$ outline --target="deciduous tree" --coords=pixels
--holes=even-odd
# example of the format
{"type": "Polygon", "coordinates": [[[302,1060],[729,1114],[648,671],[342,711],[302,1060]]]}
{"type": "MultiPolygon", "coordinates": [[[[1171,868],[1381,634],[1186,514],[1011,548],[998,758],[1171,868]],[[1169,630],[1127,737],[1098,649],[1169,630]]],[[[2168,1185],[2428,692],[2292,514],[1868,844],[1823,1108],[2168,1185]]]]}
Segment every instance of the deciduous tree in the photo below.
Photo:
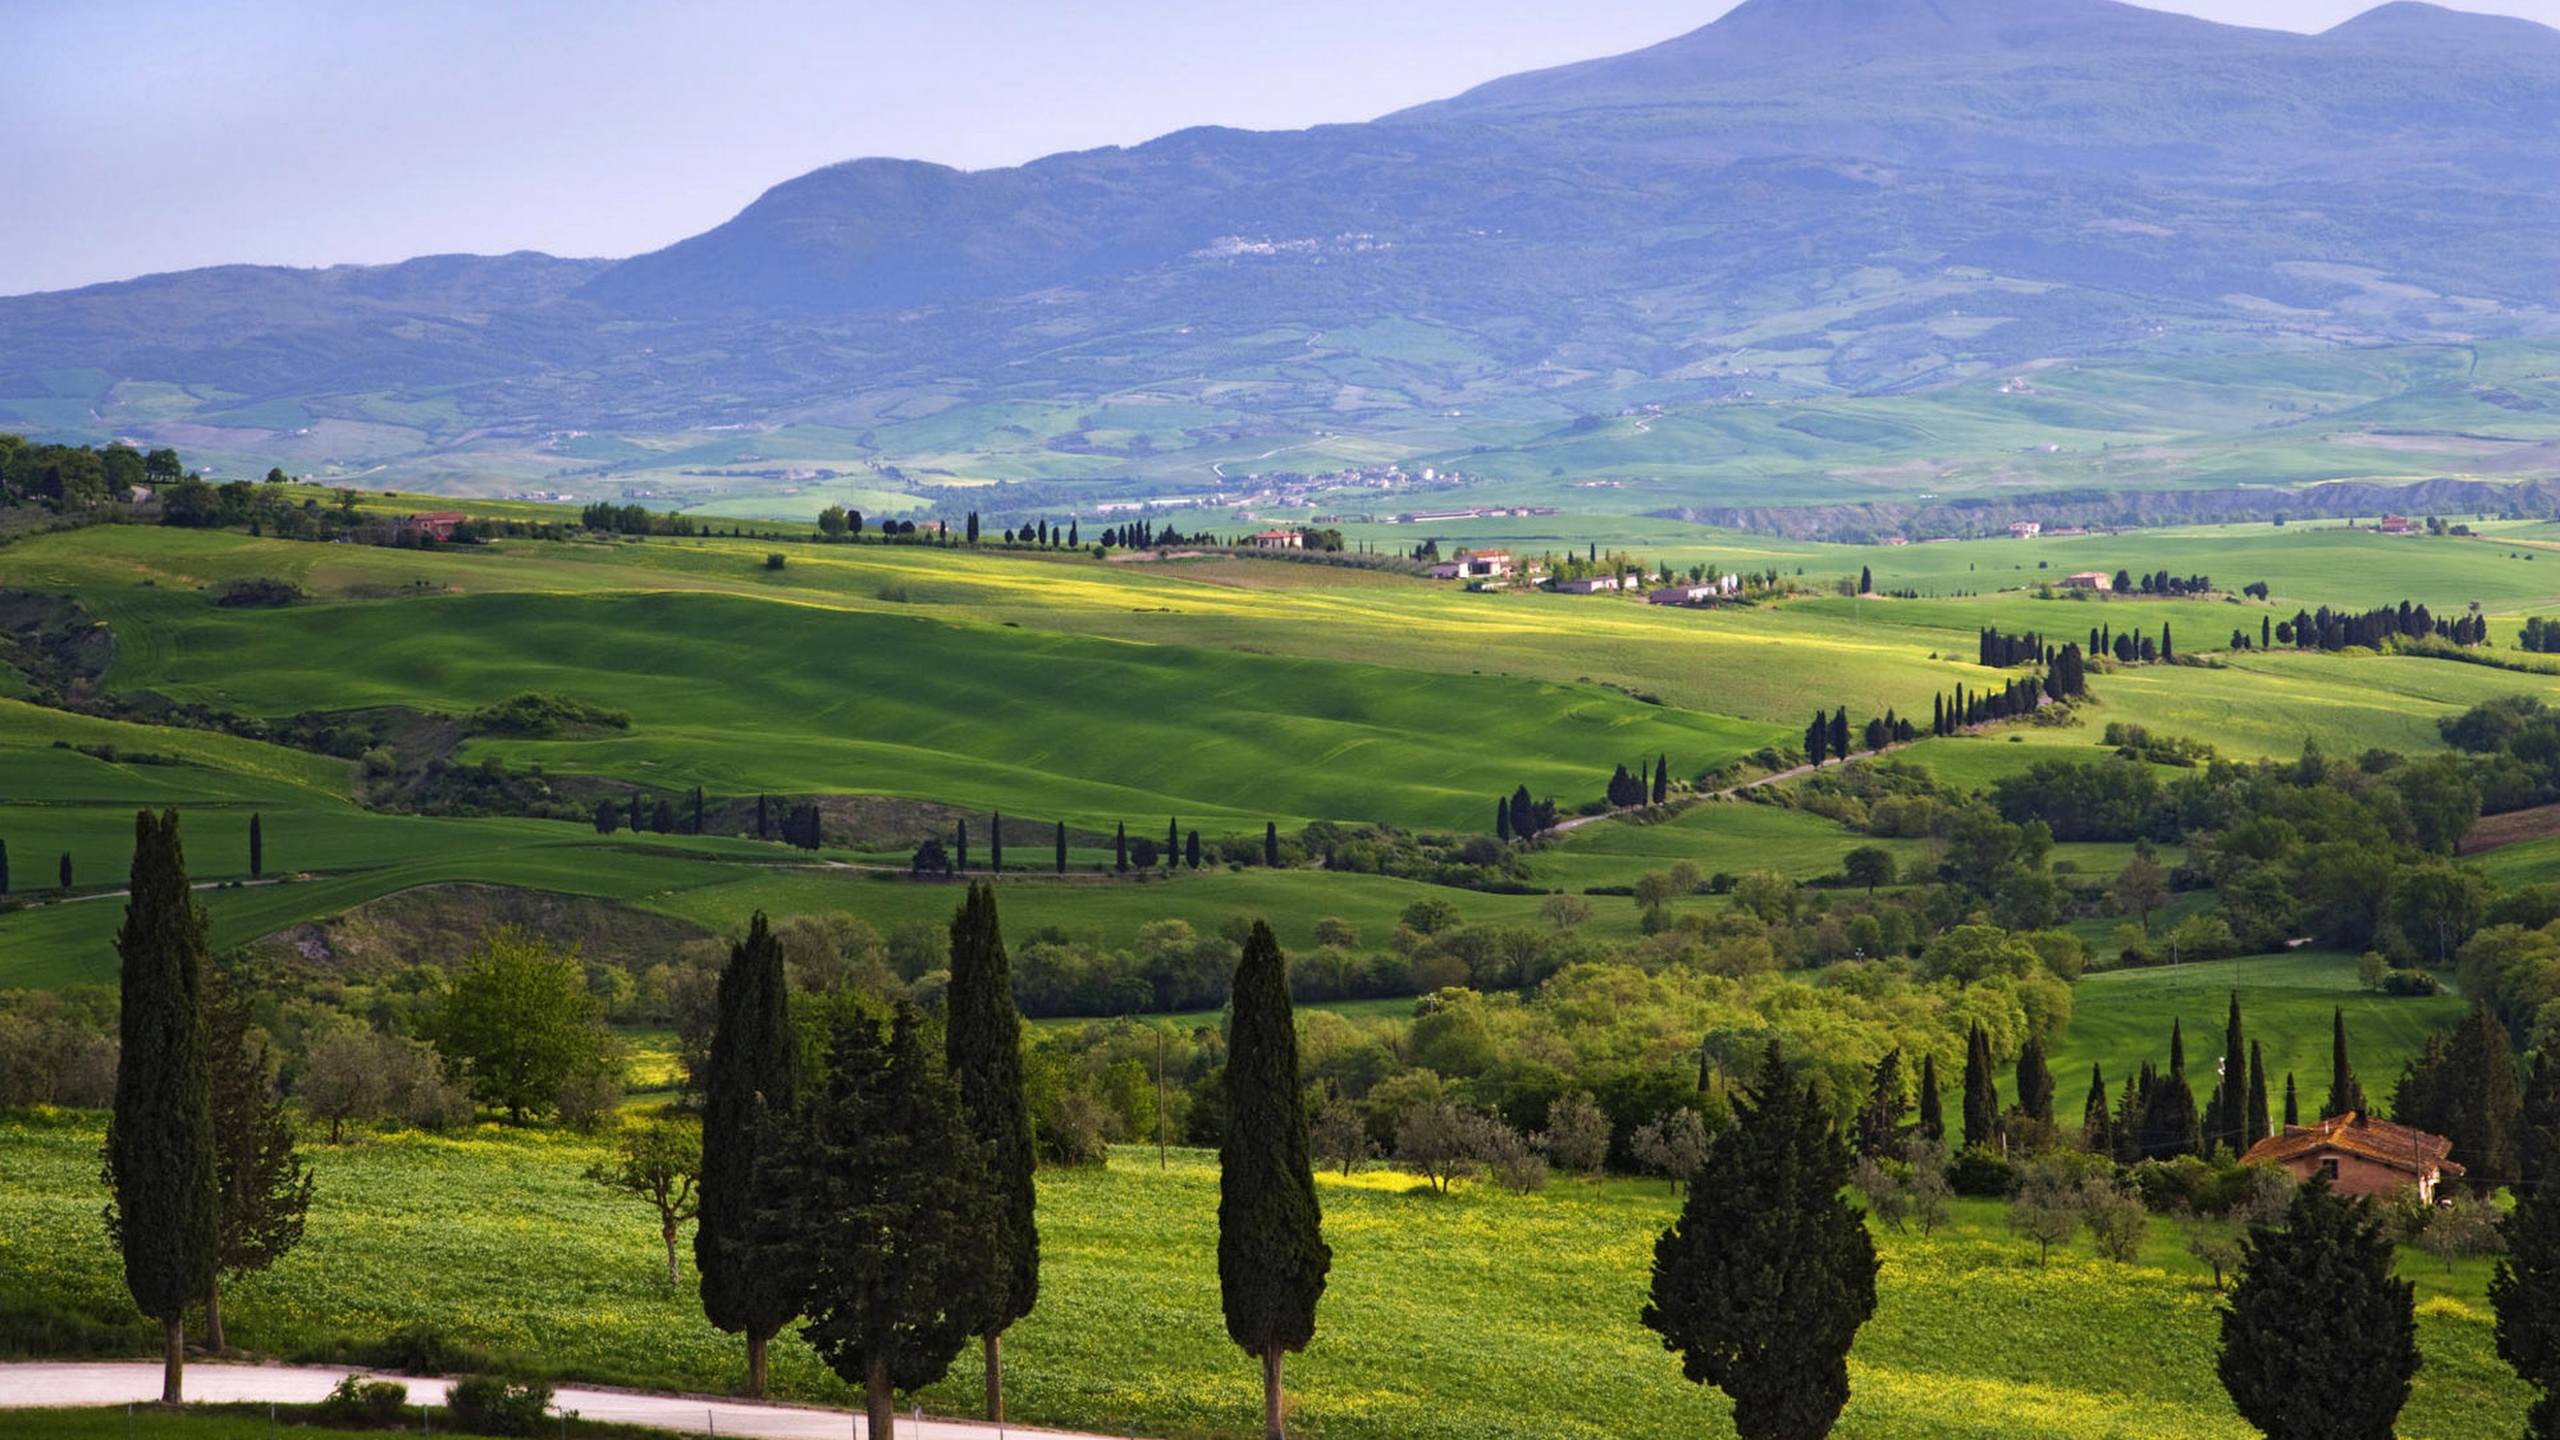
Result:
{"type": "Polygon", "coordinates": [[[693,1126],[658,1120],[626,1130],[619,1139],[612,1158],[594,1163],[585,1173],[588,1180],[650,1204],[658,1220],[665,1253],[668,1284],[680,1282],[679,1243],[682,1225],[698,1217],[703,1148],[701,1132],[693,1126]]]}

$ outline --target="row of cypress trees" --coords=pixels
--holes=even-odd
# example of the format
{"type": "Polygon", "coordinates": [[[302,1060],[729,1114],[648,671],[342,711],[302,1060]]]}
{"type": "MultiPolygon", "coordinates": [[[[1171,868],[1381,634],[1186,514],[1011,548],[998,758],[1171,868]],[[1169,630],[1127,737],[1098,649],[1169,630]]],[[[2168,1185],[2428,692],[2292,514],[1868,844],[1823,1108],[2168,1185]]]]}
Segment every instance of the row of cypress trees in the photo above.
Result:
{"type": "MultiPolygon", "coordinates": [[[[895,1394],[936,1382],[972,1336],[983,1346],[987,1418],[1002,1422],[1002,1334],[1038,1302],[1040,1249],[1034,1180],[1036,1159],[1021,1056],[1021,1031],[992,884],[973,883],[951,924],[951,964],[942,1054],[931,1054],[922,1013],[900,1001],[884,1033],[876,1014],[847,1014],[833,1025],[819,1089],[801,1093],[799,1048],[780,947],[761,912],[733,948],[717,985],[715,1026],[705,1082],[703,1162],[695,1249],[705,1315],[717,1328],[746,1338],[749,1394],[764,1393],[770,1340],[793,1319],[837,1375],[863,1389],[874,1440],[892,1440],[895,1394]]],[[[1266,1433],[1281,1436],[1281,1357],[1308,1344],[1330,1263],[1315,1194],[1285,963],[1269,925],[1257,921],[1243,947],[1232,996],[1226,1092],[1230,1117],[1221,1154],[1219,1271],[1229,1337],[1264,1365],[1266,1433]]]]}

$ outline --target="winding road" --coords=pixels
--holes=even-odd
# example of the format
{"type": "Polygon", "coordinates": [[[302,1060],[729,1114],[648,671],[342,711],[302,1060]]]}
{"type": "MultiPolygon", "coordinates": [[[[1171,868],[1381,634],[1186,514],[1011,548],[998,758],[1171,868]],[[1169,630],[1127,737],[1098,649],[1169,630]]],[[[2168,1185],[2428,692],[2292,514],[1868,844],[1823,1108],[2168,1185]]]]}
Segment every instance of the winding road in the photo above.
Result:
{"type": "MultiPolygon", "coordinates": [[[[864,1440],[867,1425],[859,1414],[823,1408],[582,1387],[564,1387],[556,1392],[555,1406],[589,1420],[757,1440],[864,1440]]],[[[156,1362],[0,1363],[0,1410],[35,1407],[151,1404],[161,1392],[161,1365],[156,1362]]],[[[190,1401],[307,1404],[323,1398],[351,1368],[198,1363],[187,1365],[184,1390],[190,1401]]],[[[899,1440],[1000,1440],[1009,1435],[1040,1440],[1116,1440],[1100,1435],[938,1418],[900,1418],[899,1440]]],[[[447,1382],[443,1379],[382,1375],[407,1386],[411,1402],[442,1403],[447,1382]]],[[[147,1440],[153,1433],[148,1409],[139,1412],[135,1440],[147,1440]]]]}

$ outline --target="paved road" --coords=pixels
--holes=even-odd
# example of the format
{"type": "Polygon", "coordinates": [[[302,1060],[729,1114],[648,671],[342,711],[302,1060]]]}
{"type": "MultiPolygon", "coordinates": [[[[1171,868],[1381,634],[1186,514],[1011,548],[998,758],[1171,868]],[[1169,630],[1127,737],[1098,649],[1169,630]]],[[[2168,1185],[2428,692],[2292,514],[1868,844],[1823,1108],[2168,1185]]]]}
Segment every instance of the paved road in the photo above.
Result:
{"type": "MultiPolygon", "coordinates": [[[[675,1396],[583,1388],[561,1388],[554,1403],[587,1419],[762,1440],[860,1440],[866,1428],[860,1416],[843,1411],[689,1396],[675,1396]]],[[[156,1401],[161,1389],[161,1365],[156,1362],[0,1363],[0,1409],[46,1406],[116,1405],[156,1401]]],[[[190,1401],[309,1403],[324,1397],[349,1367],[301,1367],[190,1363],[184,1385],[190,1401]]],[[[1068,1432],[930,1418],[920,1422],[901,1416],[900,1440],[999,1440],[1006,1434],[1042,1440],[1113,1440],[1068,1432]]],[[[408,1385],[411,1402],[441,1403],[447,1382],[437,1379],[384,1376],[408,1385]]],[[[149,1411],[144,1411],[136,1430],[137,1440],[150,1440],[149,1411]]]]}

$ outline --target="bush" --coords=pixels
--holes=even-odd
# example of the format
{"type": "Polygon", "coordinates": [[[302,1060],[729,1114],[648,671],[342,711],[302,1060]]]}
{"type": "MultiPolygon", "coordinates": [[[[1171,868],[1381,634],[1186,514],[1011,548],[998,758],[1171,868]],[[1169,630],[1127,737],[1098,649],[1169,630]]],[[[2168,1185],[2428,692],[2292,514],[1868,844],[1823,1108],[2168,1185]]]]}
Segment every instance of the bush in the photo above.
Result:
{"type": "Polygon", "coordinates": [[[541,692],[521,692],[471,712],[465,724],[472,733],[541,738],[593,730],[625,730],[631,720],[627,713],[591,704],[568,696],[541,692]]]}
{"type": "Polygon", "coordinates": [[[475,1375],[456,1380],[448,1393],[446,1406],[452,1426],[481,1435],[530,1437],[539,1434],[550,1406],[553,1386],[547,1381],[510,1382],[499,1376],[475,1375]]]}
{"type": "Polygon", "coordinates": [[[432,1325],[412,1323],[371,1344],[343,1346],[331,1359],[415,1375],[439,1376],[482,1367],[489,1362],[485,1352],[450,1341],[432,1325]]]}
{"type": "Polygon", "coordinates": [[[391,1381],[369,1380],[360,1375],[348,1374],[314,1407],[313,1418],[326,1425],[347,1428],[388,1427],[404,1422],[408,1393],[405,1385],[391,1381]]]}
{"type": "Polygon", "coordinates": [[[214,593],[214,604],[224,608],[272,608],[290,605],[307,597],[299,586],[289,581],[262,577],[233,579],[214,593]]]}
{"type": "Polygon", "coordinates": [[[2419,969],[2397,968],[2387,973],[2380,987],[2383,994],[2394,996],[2422,997],[2439,995],[2443,987],[2435,974],[2419,969]]]}
{"type": "Polygon", "coordinates": [[[1973,1198],[2007,1199],[2017,1189],[2016,1169],[2004,1157],[1978,1146],[1965,1149],[1950,1160],[1945,1173],[1947,1184],[1957,1195],[1973,1198]]]}

